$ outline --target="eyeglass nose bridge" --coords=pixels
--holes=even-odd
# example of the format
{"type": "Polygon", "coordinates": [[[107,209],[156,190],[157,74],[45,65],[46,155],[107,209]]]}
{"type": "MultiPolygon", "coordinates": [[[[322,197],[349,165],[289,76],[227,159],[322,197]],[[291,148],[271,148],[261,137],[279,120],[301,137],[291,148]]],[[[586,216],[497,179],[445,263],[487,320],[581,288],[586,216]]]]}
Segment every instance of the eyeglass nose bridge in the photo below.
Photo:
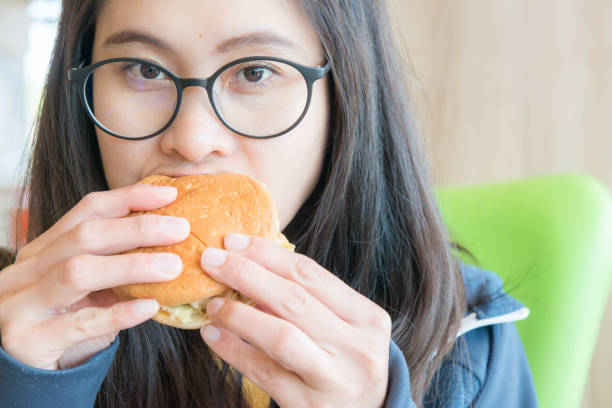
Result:
{"type": "Polygon", "coordinates": [[[189,87],[200,87],[205,89],[207,93],[209,98],[211,98],[211,91],[210,87],[214,81],[209,78],[178,78],[178,82],[180,85],[180,93],[182,94],[185,89],[189,87]]]}
{"type": "Polygon", "coordinates": [[[180,79],[179,82],[181,85],[182,89],[189,87],[196,86],[204,88],[208,90],[209,83],[212,82],[207,78],[187,78],[183,79],[180,79]]]}
{"type": "Polygon", "coordinates": [[[200,87],[205,89],[209,100],[213,110],[219,119],[225,124],[225,122],[215,103],[213,99],[212,90],[212,86],[216,77],[212,77],[210,78],[176,78],[174,82],[177,82],[178,88],[178,99],[176,109],[171,121],[172,122],[177,115],[181,105],[182,105],[183,95],[184,90],[189,87],[200,87]]]}

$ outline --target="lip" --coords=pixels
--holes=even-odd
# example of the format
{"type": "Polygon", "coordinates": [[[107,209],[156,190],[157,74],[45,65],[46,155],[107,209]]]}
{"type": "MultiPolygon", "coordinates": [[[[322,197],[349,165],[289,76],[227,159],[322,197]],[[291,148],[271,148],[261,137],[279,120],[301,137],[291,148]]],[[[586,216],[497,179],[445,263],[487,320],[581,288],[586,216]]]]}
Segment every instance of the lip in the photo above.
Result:
{"type": "Polygon", "coordinates": [[[184,169],[170,169],[172,168],[164,169],[159,169],[154,171],[149,174],[152,175],[162,175],[174,178],[193,175],[213,174],[232,173],[236,173],[235,171],[223,170],[215,170],[198,168],[184,169]]]}

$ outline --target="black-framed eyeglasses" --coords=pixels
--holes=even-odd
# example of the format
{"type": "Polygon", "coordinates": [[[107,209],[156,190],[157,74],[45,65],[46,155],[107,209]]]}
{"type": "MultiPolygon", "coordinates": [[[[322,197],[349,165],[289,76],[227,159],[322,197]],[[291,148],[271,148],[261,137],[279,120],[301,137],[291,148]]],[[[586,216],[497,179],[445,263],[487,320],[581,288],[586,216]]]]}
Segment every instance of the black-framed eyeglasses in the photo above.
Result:
{"type": "Polygon", "coordinates": [[[309,67],[279,58],[263,56],[253,56],[232,61],[224,65],[208,78],[180,78],[162,66],[151,61],[137,58],[116,58],[104,60],[85,67],[83,63],[69,70],[67,78],[78,86],[82,103],[89,116],[99,128],[111,135],[122,139],[139,140],[154,137],[169,128],[179,112],[184,89],[191,86],[198,86],[206,89],[213,110],[223,124],[234,132],[250,138],[270,138],[280,136],[294,129],[305,116],[311,101],[313,84],[330,70],[329,62],[320,67],[309,67]]]}

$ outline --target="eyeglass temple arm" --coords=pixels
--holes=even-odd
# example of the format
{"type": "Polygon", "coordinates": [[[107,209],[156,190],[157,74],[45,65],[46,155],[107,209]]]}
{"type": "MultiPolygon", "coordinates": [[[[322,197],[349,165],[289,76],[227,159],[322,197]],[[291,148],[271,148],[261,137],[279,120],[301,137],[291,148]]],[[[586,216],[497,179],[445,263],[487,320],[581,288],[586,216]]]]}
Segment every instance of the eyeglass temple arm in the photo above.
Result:
{"type": "Polygon", "coordinates": [[[321,77],[331,70],[331,64],[328,60],[323,66],[319,67],[317,67],[317,69],[319,72],[319,74],[321,77]]]}
{"type": "Polygon", "coordinates": [[[74,74],[80,70],[81,69],[82,69],[85,64],[85,61],[83,61],[76,67],[72,67],[72,68],[68,70],[67,77],[68,75],[68,80],[71,81],[74,79],[74,74]]]}

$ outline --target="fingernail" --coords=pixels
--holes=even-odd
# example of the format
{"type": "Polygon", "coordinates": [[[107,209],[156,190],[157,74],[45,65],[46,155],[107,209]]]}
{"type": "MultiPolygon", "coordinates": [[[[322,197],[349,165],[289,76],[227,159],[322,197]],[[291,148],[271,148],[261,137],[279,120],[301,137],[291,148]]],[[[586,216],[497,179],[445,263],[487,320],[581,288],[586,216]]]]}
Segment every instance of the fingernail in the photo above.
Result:
{"type": "Polygon", "coordinates": [[[224,299],[222,298],[216,297],[218,298],[214,298],[208,303],[207,308],[207,314],[209,315],[213,315],[217,314],[220,309],[223,305],[224,303],[224,299]]]}
{"type": "Polygon", "coordinates": [[[155,255],[152,265],[155,271],[172,276],[177,275],[182,271],[182,263],[181,259],[177,256],[173,254],[168,254],[163,253],[155,255]]]}
{"type": "Polygon", "coordinates": [[[203,337],[212,342],[218,341],[221,336],[220,332],[214,325],[210,324],[205,326],[204,326],[201,331],[203,337]]]}
{"type": "Polygon", "coordinates": [[[240,234],[233,233],[231,234],[227,234],[224,238],[224,244],[227,249],[240,251],[245,249],[249,246],[250,240],[248,236],[240,234]]]}
{"type": "Polygon", "coordinates": [[[185,218],[177,217],[172,217],[166,216],[164,218],[164,222],[163,226],[166,231],[174,235],[179,236],[184,236],[188,234],[190,229],[189,222],[185,218]]]}
{"type": "Polygon", "coordinates": [[[159,306],[158,302],[154,299],[143,299],[132,302],[131,307],[133,312],[139,315],[147,316],[152,315],[159,310],[159,306]]]}
{"type": "Polygon", "coordinates": [[[225,262],[227,258],[227,254],[225,251],[215,248],[207,248],[202,255],[202,265],[206,268],[215,268],[221,266],[225,262]]]}

